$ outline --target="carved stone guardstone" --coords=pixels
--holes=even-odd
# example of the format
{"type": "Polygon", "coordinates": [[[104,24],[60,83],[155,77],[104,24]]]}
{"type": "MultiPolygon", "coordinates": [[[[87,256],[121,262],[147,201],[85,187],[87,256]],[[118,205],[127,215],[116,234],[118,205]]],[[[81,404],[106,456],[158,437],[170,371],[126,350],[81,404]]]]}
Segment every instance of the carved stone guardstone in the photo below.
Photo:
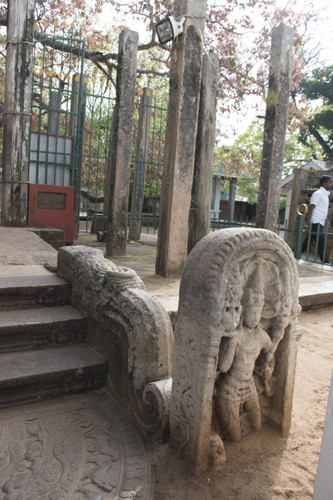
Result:
{"type": "Polygon", "coordinates": [[[225,460],[224,440],[240,440],[244,435],[253,430],[260,431],[263,422],[269,422],[279,427],[283,438],[287,436],[290,429],[296,357],[296,333],[298,306],[298,275],[294,257],[288,245],[275,233],[262,229],[245,229],[231,228],[212,233],[201,240],[194,248],[188,257],[181,282],[178,318],[175,331],[172,397],[170,415],[171,444],[179,450],[191,463],[195,472],[206,470],[209,465],[218,469],[225,460]]]}
{"type": "Polygon", "coordinates": [[[108,362],[108,385],[112,393],[124,409],[132,415],[144,432],[158,437],[167,432],[171,392],[171,369],[173,346],[173,331],[167,311],[151,296],[146,291],[143,283],[134,270],[123,267],[118,267],[104,256],[102,251],[83,246],[62,247],[58,254],[58,275],[71,283],[71,303],[88,316],[87,340],[108,362]]]}

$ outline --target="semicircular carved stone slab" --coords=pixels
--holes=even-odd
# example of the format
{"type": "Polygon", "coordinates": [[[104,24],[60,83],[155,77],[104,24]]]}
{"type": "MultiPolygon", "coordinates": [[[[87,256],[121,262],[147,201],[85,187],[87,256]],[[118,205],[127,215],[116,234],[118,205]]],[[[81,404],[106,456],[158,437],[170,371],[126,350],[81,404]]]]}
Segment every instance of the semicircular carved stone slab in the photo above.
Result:
{"type": "Polygon", "coordinates": [[[263,229],[247,229],[231,228],[212,233],[201,240],[188,256],[181,283],[178,319],[175,330],[173,381],[170,417],[171,443],[192,462],[195,471],[206,470],[209,463],[218,469],[225,460],[224,439],[239,441],[242,436],[253,430],[260,431],[263,421],[271,422],[279,427],[283,436],[287,435],[290,427],[296,356],[296,333],[298,306],[298,276],[295,260],[289,246],[276,234],[263,229]]]}
{"type": "Polygon", "coordinates": [[[150,466],[142,440],[131,423],[116,403],[100,390],[92,394],[51,401],[20,407],[20,412],[15,408],[3,410],[0,417],[0,497],[5,500],[16,500],[20,498],[27,500],[74,500],[151,499],[153,491],[150,466]]]}

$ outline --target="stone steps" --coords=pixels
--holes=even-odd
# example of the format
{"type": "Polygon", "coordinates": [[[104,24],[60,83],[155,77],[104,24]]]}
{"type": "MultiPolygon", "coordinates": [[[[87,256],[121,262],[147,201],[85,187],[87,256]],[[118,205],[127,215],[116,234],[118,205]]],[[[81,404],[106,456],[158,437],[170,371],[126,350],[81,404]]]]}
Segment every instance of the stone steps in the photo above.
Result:
{"type": "Polygon", "coordinates": [[[52,398],[101,388],[106,385],[107,362],[90,347],[86,343],[86,319],[80,312],[69,305],[70,295],[70,287],[67,282],[40,266],[3,266],[0,270],[0,408],[52,398]]]}
{"type": "Polygon", "coordinates": [[[0,276],[0,310],[16,309],[21,308],[37,306],[51,306],[68,304],[70,291],[69,284],[65,281],[54,274],[50,273],[48,275],[36,276],[0,276]]]}
{"type": "Polygon", "coordinates": [[[0,355],[0,408],[30,402],[34,402],[63,395],[89,391],[103,387],[106,381],[107,362],[87,345],[81,344],[72,346],[56,347],[47,349],[10,353],[4,353],[0,355]]]}
{"type": "Polygon", "coordinates": [[[38,349],[62,345],[80,343],[86,342],[86,319],[80,312],[69,305],[64,306],[44,307],[38,307],[16,310],[0,311],[0,353],[15,351],[38,349]]]}

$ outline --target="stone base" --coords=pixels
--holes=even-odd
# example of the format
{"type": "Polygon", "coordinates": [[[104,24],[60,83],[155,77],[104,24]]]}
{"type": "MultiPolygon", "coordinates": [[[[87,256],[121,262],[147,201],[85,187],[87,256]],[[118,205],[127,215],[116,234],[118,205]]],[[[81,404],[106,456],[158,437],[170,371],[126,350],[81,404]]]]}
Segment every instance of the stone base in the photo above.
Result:
{"type": "Polygon", "coordinates": [[[63,230],[59,229],[32,228],[32,232],[38,236],[47,243],[57,250],[66,244],[65,239],[65,234],[63,230]]]}
{"type": "Polygon", "coordinates": [[[88,395],[76,396],[3,410],[0,417],[0,461],[2,465],[0,473],[0,497],[12,500],[21,497],[35,499],[40,498],[67,499],[71,498],[109,500],[115,498],[153,500],[151,473],[144,446],[135,428],[105,391],[97,391],[88,395]]]}

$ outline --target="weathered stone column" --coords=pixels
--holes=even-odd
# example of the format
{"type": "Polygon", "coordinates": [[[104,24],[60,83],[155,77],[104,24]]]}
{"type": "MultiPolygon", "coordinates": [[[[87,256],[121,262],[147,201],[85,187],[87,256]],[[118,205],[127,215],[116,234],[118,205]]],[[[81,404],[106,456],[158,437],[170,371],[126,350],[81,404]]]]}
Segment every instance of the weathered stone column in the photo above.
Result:
{"type": "Polygon", "coordinates": [[[144,88],[140,101],[139,120],[136,153],[136,161],[134,173],[133,192],[131,202],[131,218],[129,224],[129,239],[138,241],[140,240],[141,226],[142,210],[144,197],[145,179],[147,155],[150,139],[150,123],[152,99],[152,90],[148,88],[144,88]]]}
{"type": "Polygon", "coordinates": [[[203,63],[198,126],[196,143],[195,160],[191,203],[189,219],[188,253],[200,239],[208,234],[210,229],[210,216],[213,167],[213,156],[215,140],[216,106],[218,79],[219,61],[217,56],[213,54],[206,54],[203,58],[203,63]]]}
{"type": "Polygon", "coordinates": [[[11,0],[8,4],[8,16],[6,62],[5,97],[4,118],[3,147],[2,209],[1,214],[1,224],[8,226],[27,226],[28,198],[28,177],[31,109],[32,81],[34,12],[35,0],[11,0]]]}
{"type": "Polygon", "coordinates": [[[214,200],[213,206],[214,214],[217,213],[217,219],[219,219],[220,215],[220,210],[221,190],[221,177],[219,176],[215,176],[215,185],[214,196],[213,200],[214,200]]]}
{"type": "Polygon", "coordinates": [[[61,111],[61,91],[56,91],[52,90],[50,94],[49,109],[48,132],[50,134],[55,135],[59,134],[60,117],[61,111]]]}
{"type": "Polygon", "coordinates": [[[167,122],[164,167],[161,191],[160,215],[158,237],[156,265],[156,273],[166,277],[180,276],[186,259],[188,240],[188,221],[191,198],[199,103],[202,67],[202,59],[203,31],[207,0],[198,3],[193,0],[175,2],[175,14],[177,18],[183,15],[187,16],[184,27],[184,33],[174,41],[171,55],[169,105],[167,122]]]}
{"type": "Polygon", "coordinates": [[[116,104],[113,114],[110,143],[110,160],[107,185],[108,193],[107,221],[106,256],[118,256],[125,255],[126,250],[130,173],[130,165],[133,129],[134,98],[136,82],[138,33],[131,31],[125,30],[120,33],[118,52],[118,64],[116,94],[116,104]]]}
{"type": "Polygon", "coordinates": [[[229,180],[229,191],[228,210],[228,214],[229,220],[231,223],[234,219],[235,215],[235,204],[236,190],[237,178],[233,177],[232,176],[229,180]]]}
{"type": "Polygon", "coordinates": [[[291,71],[294,36],[294,30],[287,26],[281,25],[273,29],[271,49],[271,56],[269,74],[269,86],[266,101],[266,112],[264,130],[264,140],[261,167],[260,184],[256,216],[256,227],[266,228],[275,231],[277,226],[281,185],[280,187],[284,153],[286,128],[287,124],[291,71]]]}
{"type": "Polygon", "coordinates": [[[87,85],[85,75],[75,74],[72,79],[72,91],[71,112],[70,133],[73,138],[73,145],[72,164],[73,168],[72,173],[72,184],[74,187],[74,200],[75,222],[75,238],[78,238],[79,229],[80,207],[81,186],[83,150],[85,123],[86,101],[87,85]]]}
{"type": "MultiPolygon", "coordinates": [[[[302,190],[306,188],[307,181],[308,175],[308,171],[301,168],[299,169],[295,169],[293,173],[294,176],[293,183],[291,199],[288,216],[288,229],[292,229],[293,225],[296,227],[297,219],[297,207],[301,201],[302,195],[302,190]]],[[[291,248],[294,248],[294,236],[293,232],[287,232],[287,241],[291,248]]]]}

